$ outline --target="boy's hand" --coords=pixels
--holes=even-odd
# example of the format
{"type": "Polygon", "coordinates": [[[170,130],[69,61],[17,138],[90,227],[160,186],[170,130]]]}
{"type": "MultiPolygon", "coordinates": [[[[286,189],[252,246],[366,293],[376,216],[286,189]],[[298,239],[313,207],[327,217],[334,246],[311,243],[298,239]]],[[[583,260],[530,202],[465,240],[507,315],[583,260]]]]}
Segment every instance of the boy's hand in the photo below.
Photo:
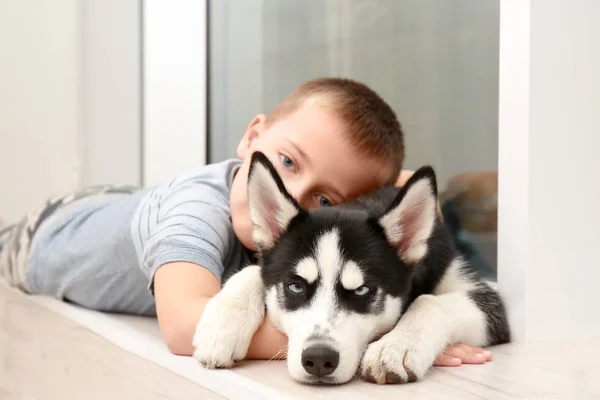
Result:
{"type": "MultiPolygon", "coordinates": [[[[209,301],[219,293],[221,288],[219,282],[213,273],[199,265],[183,262],[175,262],[166,264],[158,269],[155,275],[155,293],[158,321],[166,343],[171,352],[178,355],[190,356],[194,353],[193,338],[198,324],[209,301]]],[[[288,338],[272,324],[269,318],[265,318],[252,339],[245,358],[267,360],[284,356],[288,338]]]]}
{"type": "Polygon", "coordinates": [[[436,366],[459,366],[462,364],[482,364],[492,360],[492,352],[476,347],[460,343],[448,346],[443,352],[438,355],[434,364],[436,366]]]}

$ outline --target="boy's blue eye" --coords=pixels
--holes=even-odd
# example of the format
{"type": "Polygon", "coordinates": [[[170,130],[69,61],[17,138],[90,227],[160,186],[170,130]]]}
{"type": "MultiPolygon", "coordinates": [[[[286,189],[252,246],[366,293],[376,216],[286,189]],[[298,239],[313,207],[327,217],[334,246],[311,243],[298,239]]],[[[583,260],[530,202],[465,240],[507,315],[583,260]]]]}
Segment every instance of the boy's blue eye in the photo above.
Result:
{"type": "Polygon", "coordinates": [[[293,169],[295,168],[295,166],[292,160],[288,157],[282,154],[279,155],[281,161],[286,168],[293,169]]]}
{"type": "Polygon", "coordinates": [[[320,206],[323,207],[331,207],[332,205],[332,203],[326,198],[322,196],[317,196],[318,201],[320,206]]]}

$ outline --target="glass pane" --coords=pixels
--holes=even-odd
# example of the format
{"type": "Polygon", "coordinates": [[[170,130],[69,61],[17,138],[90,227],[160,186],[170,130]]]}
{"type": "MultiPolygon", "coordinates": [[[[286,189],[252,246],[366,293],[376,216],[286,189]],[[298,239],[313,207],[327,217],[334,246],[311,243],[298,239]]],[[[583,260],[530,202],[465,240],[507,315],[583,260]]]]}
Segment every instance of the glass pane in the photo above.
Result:
{"type": "Polygon", "coordinates": [[[250,120],[258,113],[267,113],[298,85],[310,79],[323,76],[344,76],[364,82],[378,92],[395,110],[405,130],[407,151],[405,168],[414,169],[424,164],[433,164],[438,174],[444,218],[453,231],[460,248],[478,268],[491,278],[496,276],[498,124],[499,0],[300,0],[211,0],[209,11],[210,125],[209,156],[212,163],[235,155],[236,147],[250,120]]]}

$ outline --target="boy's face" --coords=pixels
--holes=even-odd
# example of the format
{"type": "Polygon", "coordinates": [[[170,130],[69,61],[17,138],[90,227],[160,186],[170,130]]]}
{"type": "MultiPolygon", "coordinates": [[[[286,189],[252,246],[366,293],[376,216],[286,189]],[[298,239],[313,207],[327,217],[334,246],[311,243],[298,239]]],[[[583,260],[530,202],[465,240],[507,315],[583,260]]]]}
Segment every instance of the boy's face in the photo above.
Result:
{"type": "Polygon", "coordinates": [[[267,127],[265,115],[258,115],[250,124],[238,147],[238,156],[244,160],[233,182],[231,194],[231,204],[232,220],[236,236],[247,248],[255,250],[252,238],[252,225],[249,215],[247,192],[247,183],[251,154],[259,149],[270,159],[280,175],[288,191],[304,209],[308,209],[339,204],[376,189],[389,178],[389,171],[384,162],[359,154],[347,140],[343,125],[335,115],[314,104],[302,106],[286,117],[276,121],[267,127]]]}

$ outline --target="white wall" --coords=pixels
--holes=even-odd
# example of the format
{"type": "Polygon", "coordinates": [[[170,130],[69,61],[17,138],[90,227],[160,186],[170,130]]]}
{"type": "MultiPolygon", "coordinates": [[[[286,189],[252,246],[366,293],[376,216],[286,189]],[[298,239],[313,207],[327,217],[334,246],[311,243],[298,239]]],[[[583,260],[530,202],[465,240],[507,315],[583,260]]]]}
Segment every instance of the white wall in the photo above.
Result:
{"type": "Polygon", "coordinates": [[[79,167],[79,84],[80,76],[79,63],[80,30],[77,0],[63,0],[50,2],[43,0],[11,0],[0,3],[0,219],[12,221],[51,194],[69,190],[77,186],[80,178],[79,167]]]}
{"type": "Polygon", "coordinates": [[[81,87],[82,101],[82,185],[108,184],[141,184],[142,165],[141,145],[142,141],[141,124],[141,2],[137,0],[85,0],[80,2],[81,6],[82,30],[81,60],[82,76],[81,87]]]}
{"type": "Polygon", "coordinates": [[[143,9],[143,29],[144,33],[143,54],[143,81],[144,91],[143,100],[144,152],[143,169],[144,173],[143,184],[150,185],[170,179],[177,174],[204,165],[206,161],[206,94],[207,88],[206,75],[206,0],[181,0],[176,2],[156,1],[145,1],[143,9]]]}
{"type": "Polygon", "coordinates": [[[519,341],[533,342],[600,336],[600,292],[597,287],[600,277],[600,262],[596,254],[600,245],[600,189],[597,182],[600,169],[600,44],[600,26],[596,18],[600,15],[600,2],[593,0],[507,0],[502,2],[501,44],[500,123],[499,285],[510,301],[511,319],[519,341]]]}
{"type": "Polygon", "coordinates": [[[528,336],[533,339],[557,339],[569,337],[591,337],[600,335],[600,292],[596,284],[600,281],[600,260],[597,255],[600,247],[600,190],[598,178],[600,171],[600,72],[600,2],[593,0],[533,0],[531,11],[530,150],[530,247],[531,251],[529,279],[531,326],[528,336]]]}
{"type": "Polygon", "coordinates": [[[40,0],[8,0],[0,4],[0,219],[14,221],[49,196],[72,190],[80,186],[107,183],[139,184],[141,180],[140,51],[140,2],[136,0],[61,0],[49,2],[40,0]]]}

